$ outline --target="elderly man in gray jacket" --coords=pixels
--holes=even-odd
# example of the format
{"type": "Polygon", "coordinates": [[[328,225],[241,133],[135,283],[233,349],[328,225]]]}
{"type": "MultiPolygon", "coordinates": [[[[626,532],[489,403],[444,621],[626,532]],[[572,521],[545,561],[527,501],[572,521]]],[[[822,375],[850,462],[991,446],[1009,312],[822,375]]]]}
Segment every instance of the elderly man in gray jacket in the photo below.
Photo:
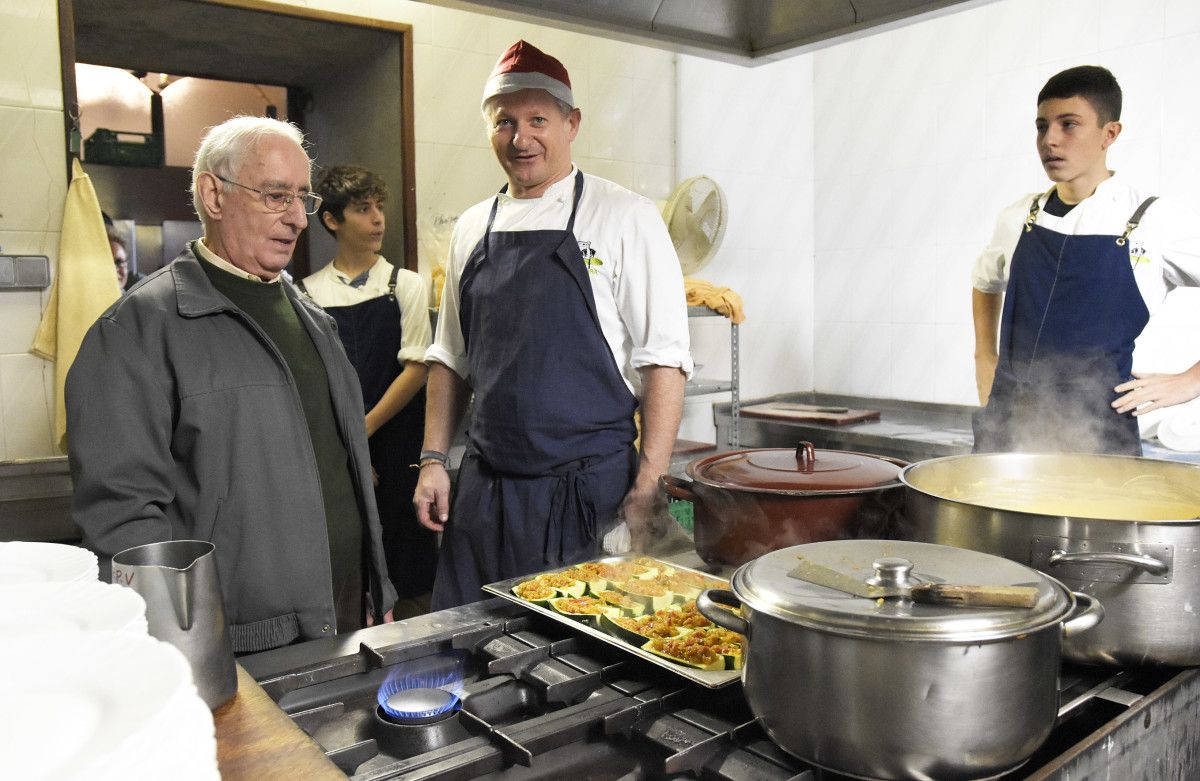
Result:
{"type": "Polygon", "coordinates": [[[68,448],[74,486],[73,513],[87,544],[105,559],[125,548],[173,538],[213,541],[235,652],[251,652],[361,628],[368,591],[374,620],[389,620],[396,593],[387,579],[372,481],[360,388],[329,317],[280,276],[320,199],[310,193],[310,163],[298,128],[269,118],[237,117],[211,129],[202,142],[193,169],[193,199],[205,236],[111,307],[90,329],[67,378],[68,448]]]}

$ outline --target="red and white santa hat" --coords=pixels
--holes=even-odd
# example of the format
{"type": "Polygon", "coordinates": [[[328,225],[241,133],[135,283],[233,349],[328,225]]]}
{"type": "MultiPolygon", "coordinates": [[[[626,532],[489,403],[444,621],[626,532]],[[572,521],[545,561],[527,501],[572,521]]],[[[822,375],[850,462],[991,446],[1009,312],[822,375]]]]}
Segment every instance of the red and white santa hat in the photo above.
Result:
{"type": "Polygon", "coordinates": [[[573,108],[574,104],[568,72],[560,61],[523,40],[519,40],[508,48],[499,58],[484,87],[482,102],[499,95],[532,88],[542,89],[573,108]]]}

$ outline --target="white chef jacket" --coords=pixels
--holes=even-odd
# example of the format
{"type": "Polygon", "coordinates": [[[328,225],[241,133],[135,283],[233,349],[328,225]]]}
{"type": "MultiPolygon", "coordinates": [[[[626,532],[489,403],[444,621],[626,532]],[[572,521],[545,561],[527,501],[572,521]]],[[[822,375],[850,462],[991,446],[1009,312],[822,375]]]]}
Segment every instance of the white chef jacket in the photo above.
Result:
{"type": "MultiPolygon", "coordinates": [[[[406,269],[400,269],[397,275],[395,295],[401,315],[401,347],[397,355],[399,363],[410,361],[424,363],[426,350],[431,342],[431,330],[428,303],[429,299],[425,283],[419,275],[406,269]]],[[[313,301],[323,307],[351,306],[386,295],[393,266],[380,255],[369,271],[367,281],[360,287],[350,286],[351,279],[335,269],[332,262],[302,281],[313,301]]]]}
{"type": "MultiPolygon", "coordinates": [[[[693,369],[682,275],[675,251],[663,221],[652,202],[612,182],[585,173],[583,193],[572,232],[599,262],[589,264],[589,275],[602,332],[630,391],[639,396],[640,380],[637,369],[647,366],[679,367],[689,378],[693,369]]],[[[455,226],[446,263],[446,278],[435,341],[426,353],[426,360],[442,363],[469,382],[469,369],[459,315],[459,285],[464,266],[484,233],[493,201],[492,197],[466,210],[455,226]]],[[[575,168],[570,175],[550,186],[540,198],[520,199],[501,193],[493,228],[494,232],[565,229],[571,214],[575,168]]]]}
{"type": "MultiPolygon", "coordinates": [[[[1138,288],[1151,314],[1161,305],[1167,293],[1178,286],[1200,286],[1200,214],[1190,214],[1167,199],[1159,199],[1150,206],[1129,238],[1130,260],[1138,288]]],[[[1116,175],[1100,183],[1095,192],[1059,218],[1044,210],[1047,194],[1041,194],[1036,224],[1064,235],[1122,235],[1129,219],[1145,199],[1154,193],[1141,191],[1116,175]]],[[[1030,193],[1004,209],[999,216],[992,239],[977,258],[972,275],[972,286],[983,293],[1005,293],[1012,256],[1022,232],[1035,193],[1030,193]]]]}

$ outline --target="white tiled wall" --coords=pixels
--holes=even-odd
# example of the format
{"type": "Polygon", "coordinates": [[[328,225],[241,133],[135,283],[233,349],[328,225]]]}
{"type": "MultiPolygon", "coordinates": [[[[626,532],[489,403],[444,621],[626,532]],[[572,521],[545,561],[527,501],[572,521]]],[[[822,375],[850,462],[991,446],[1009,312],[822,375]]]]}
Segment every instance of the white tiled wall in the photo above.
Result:
{"type": "MultiPolygon", "coordinates": [[[[0,253],[46,255],[55,261],[66,180],[57,12],[55,0],[0,0],[0,253]]],[[[48,292],[0,290],[0,461],[54,456],[49,419],[49,394],[53,366],[27,353],[48,292]]]]}
{"type": "MultiPolygon", "coordinates": [[[[679,118],[677,129],[680,179],[703,173],[711,177],[725,190],[729,214],[724,239],[714,259],[694,276],[734,289],[743,297],[748,320],[740,327],[742,396],[751,397],[813,387],[813,273],[814,210],[813,143],[813,57],[805,55],[750,69],[693,57],[680,57],[678,90],[679,118]]],[[[693,353],[705,376],[720,377],[730,371],[729,330],[726,321],[706,318],[692,321],[693,353]]],[[[688,399],[680,436],[691,439],[712,441],[711,397],[688,399]]]]}
{"type": "MultiPolygon", "coordinates": [[[[814,65],[815,182],[814,383],[817,390],[940,402],[975,404],[969,274],[975,256],[988,238],[998,210],[1021,195],[1049,186],[1034,151],[1033,123],[1035,96],[1045,80],[1059,70],[1079,64],[1100,64],[1112,69],[1125,90],[1124,132],[1109,156],[1110,165],[1165,196],[1190,199],[1200,175],[1200,151],[1194,142],[1200,108],[1191,85],[1200,79],[1200,4],[1189,0],[1004,0],[817,52],[814,65]]],[[[1149,370],[1180,370],[1200,356],[1200,297],[1194,289],[1174,292],[1139,344],[1134,365],[1149,370]]]]}

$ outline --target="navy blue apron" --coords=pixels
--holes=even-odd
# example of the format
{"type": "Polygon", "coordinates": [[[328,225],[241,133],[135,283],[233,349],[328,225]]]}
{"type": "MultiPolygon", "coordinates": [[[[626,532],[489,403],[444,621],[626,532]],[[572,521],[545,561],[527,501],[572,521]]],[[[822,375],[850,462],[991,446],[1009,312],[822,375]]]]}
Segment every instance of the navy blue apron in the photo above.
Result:
{"type": "Polygon", "coordinates": [[[1154,198],[1148,199],[1131,216],[1123,235],[1064,235],[1035,224],[1041,200],[1035,196],[1013,256],[1002,312],[998,363],[988,405],[975,414],[975,452],[1086,452],[1142,455],[1138,421],[1132,414],[1118,414],[1110,405],[1119,396],[1112,388],[1131,378],[1133,344],[1150,317],[1135,280],[1126,241],[1154,198]]]}
{"type": "Polygon", "coordinates": [[[432,604],[434,611],[482,599],[481,584],[594,558],[630,484],[635,463],[633,416],[638,403],[625,383],[601,329],[589,276],[573,228],[584,182],[582,172],[576,172],[571,215],[565,230],[491,232],[500,199],[494,200],[486,231],[470,255],[460,282],[460,316],[474,396],[468,431],[469,447],[457,477],[451,519],[444,534],[432,604]]]}
{"type": "MultiPolygon", "coordinates": [[[[418,475],[410,466],[418,460],[424,434],[425,392],[423,387],[406,406],[369,438],[371,461],[379,480],[375,493],[382,529],[382,538],[389,576],[401,600],[431,592],[436,569],[437,551],[436,533],[418,523],[412,501],[418,475]]],[[[402,342],[402,320],[395,294],[399,267],[393,267],[387,294],[354,305],[323,307],[338,323],[338,334],[360,381],[365,409],[370,411],[400,374],[402,368],[397,358],[402,342]]]]}

